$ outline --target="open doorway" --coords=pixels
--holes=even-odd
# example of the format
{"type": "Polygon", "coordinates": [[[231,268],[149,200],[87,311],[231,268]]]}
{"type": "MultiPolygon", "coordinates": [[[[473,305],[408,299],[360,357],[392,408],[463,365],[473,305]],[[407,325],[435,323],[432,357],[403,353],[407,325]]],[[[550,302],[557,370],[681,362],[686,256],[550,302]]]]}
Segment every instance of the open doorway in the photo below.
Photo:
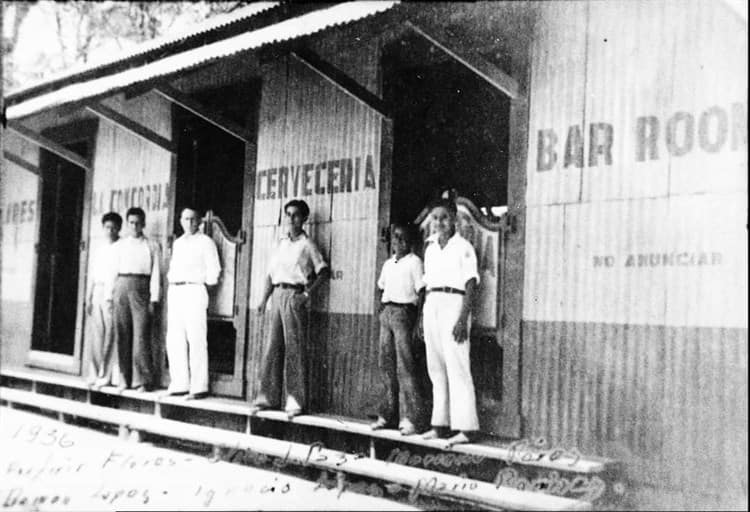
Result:
{"type": "MultiPolygon", "coordinates": [[[[384,54],[384,93],[386,101],[393,109],[394,132],[391,192],[391,222],[414,222],[430,202],[446,189],[455,189],[459,196],[468,199],[482,222],[496,223],[508,208],[508,165],[510,98],[458,62],[417,35],[409,35],[391,44],[384,54]]],[[[471,353],[472,369],[482,430],[496,432],[497,418],[501,410],[503,356],[496,329],[472,328],[471,353]]],[[[481,267],[485,249],[475,245],[481,267]]],[[[492,262],[501,261],[497,244],[492,262]]],[[[499,268],[495,286],[501,291],[499,268]]],[[[430,387],[425,369],[425,386],[430,387]]]]}
{"type": "MultiPolygon", "coordinates": [[[[247,219],[243,218],[245,192],[246,146],[244,142],[193,113],[175,105],[173,110],[174,128],[178,136],[174,223],[175,237],[182,234],[179,225],[180,211],[186,206],[193,206],[204,213],[203,230],[216,241],[222,264],[221,284],[210,292],[208,317],[208,351],[212,393],[241,397],[244,389],[243,380],[246,308],[237,301],[247,284],[245,266],[240,259],[240,247],[245,241],[244,229],[247,219]]],[[[199,103],[241,126],[255,131],[258,94],[258,84],[242,84],[197,92],[190,95],[199,103]]]]}
{"type": "MultiPolygon", "coordinates": [[[[86,199],[87,189],[90,185],[90,176],[85,169],[44,148],[40,148],[39,166],[41,175],[38,204],[40,216],[35,277],[33,320],[29,364],[72,373],[79,373],[83,326],[84,266],[87,260],[87,245],[83,236],[88,230],[86,199]]],[[[84,120],[45,130],[42,135],[90,163],[95,143],[97,124],[96,120],[84,120]]]]}

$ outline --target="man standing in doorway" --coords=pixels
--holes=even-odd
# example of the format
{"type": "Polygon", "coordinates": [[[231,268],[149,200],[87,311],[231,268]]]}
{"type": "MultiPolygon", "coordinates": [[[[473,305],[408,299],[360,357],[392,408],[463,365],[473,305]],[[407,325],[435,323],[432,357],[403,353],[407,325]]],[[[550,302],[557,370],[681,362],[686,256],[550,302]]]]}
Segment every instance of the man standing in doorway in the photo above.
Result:
{"type": "Polygon", "coordinates": [[[141,392],[151,390],[153,383],[153,374],[151,328],[151,318],[154,314],[159,303],[160,291],[160,264],[161,252],[158,244],[142,235],[146,219],[145,213],[141,208],[132,207],[127,210],[126,221],[128,235],[115,243],[117,277],[114,285],[113,302],[115,325],[115,337],[119,361],[120,377],[118,388],[121,390],[131,388],[141,392]]]}
{"type": "Polygon", "coordinates": [[[168,323],[166,345],[171,380],[167,395],[187,395],[186,399],[197,399],[207,397],[209,382],[207,340],[207,316],[208,298],[207,287],[216,285],[221,271],[216,245],[210,237],[198,231],[200,216],[194,208],[184,208],[181,213],[180,224],[185,233],[174,242],[171,261],[167,277],[169,284],[167,300],[168,313],[167,318],[168,323]]]}
{"type": "Polygon", "coordinates": [[[285,381],[287,392],[284,408],[289,419],[302,413],[307,404],[307,392],[305,378],[306,367],[305,360],[306,355],[309,317],[309,296],[329,275],[328,266],[315,244],[302,229],[309,215],[309,207],[305,201],[295,199],[287,203],[284,208],[287,225],[287,231],[281,239],[271,257],[262,300],[258,308],[258,315],[264,314],[268,300],[273,295],[270,324],[270,336],[263,350],[261,361],[260,391],[253,402],[251,414],[264,409],[281,407],[282,376],[285,381]]]}
{"type": "Polygon", "coordinates": [[[88,347],[86,360],[88,365],[88,385],[96,389],[110,385],[115,342],[114,338],[113,317],[112,292],[115,276],[114,264],[115,260],[114,248],[119,236],[122,225],[122,217],[113,211],[103,215],[101,219],[102,229],[105,235],[105,242],[92,257],[91,276],[86,299],[86,312],[91,320],[91,337],[88,347]]]}

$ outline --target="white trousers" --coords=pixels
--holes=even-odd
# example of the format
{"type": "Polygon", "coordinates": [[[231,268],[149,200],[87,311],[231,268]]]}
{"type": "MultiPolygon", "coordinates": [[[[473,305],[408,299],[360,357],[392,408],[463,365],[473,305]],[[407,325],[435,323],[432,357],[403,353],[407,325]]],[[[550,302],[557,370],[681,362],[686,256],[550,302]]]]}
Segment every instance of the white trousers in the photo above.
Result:
{"type": "Polygon", "coordinates": [[[476,410],[475,391],[470,366],[470,343],[468,339],[460,344],[456,342],[452,332],[460,313],[464,296],[440,292],[428,293],[424,306],[423,317],[428,372],[433,388],[433,409],[431,421],[433,426],[450,426],[453,430],[466,431],[474,431],[480,429],[476,410]]]}
{"type": "Polygon", "coordinates": [[[166,347],[171,381],[168,390],[172,392],[182,392],[187,391],[191,393],[207,392],[209,383],[207,340],[207,317],[208,295],[204,285],[187,284],[185,285],[170,285],[168,289],[168,306],[166,347]]]}

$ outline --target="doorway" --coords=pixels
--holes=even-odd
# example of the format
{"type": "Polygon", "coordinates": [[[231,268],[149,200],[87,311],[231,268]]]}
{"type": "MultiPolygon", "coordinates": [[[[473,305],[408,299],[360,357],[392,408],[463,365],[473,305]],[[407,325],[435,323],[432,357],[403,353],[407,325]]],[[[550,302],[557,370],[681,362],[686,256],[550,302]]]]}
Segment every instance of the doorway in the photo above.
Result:
{"type": "MultiPolygon", "coordinates": [[[[83,332],[84,266],[87,261],[87,241],[83,234],[88,232],[88,208],[86,199],[91,177],[87,170],[41,147],[39,165],[41,176],[38,200],[40,216],[35,274],[34,303],[31,343],[27,364],[72,373],[79,373],[83,332]]],[[[41,134],[91,163],[97,126],[96,120],[83,120],[46,130],[41,134]]]]}
{"type": "MultiPolygon", "coordinates": [[[[385,99],[393,110],[393,150],[390,222],[414,222],[425,213],[426,207],[446,189],[454,189],[459,196],[470,201],[469,208],[482,224],[497,225],[508,207],[508,183],[510,99],[464,66],[416,35],[410,35],[394,42],[385,50],[383,63],[385,99]]],[[[494,328],[473,327],[471,337],[471,362],[482,431],[497,433],[503,395],[503,355],[497,327],[502,306],[499,302],[502,294],[501,269],[495,268],[498,307],[494,328]]],[[[480,267],[490,260],[502,266],[500,243],[496,245],[491,258],[486,258],[487,247],[468,237],[477,250],[480,267]]],[[[424,369],[424,385],[430,390],[429,380],[424,369]]]]}
{"type": "MultiPolygon", "coordinates": [[[[178,221],[183,207],[192,206],[204,213],[202,230],[216,241],[222,266],[222,273],[219,285],[210,291],[208,318],[208,350],[211,391],[216,394],[242,397],[244,390],[245,339],[247,314],[245,306],[241,302],[247,293],[249,266],[248,251],[242,248],[246,239],[247,220],[243,213],[246,209],[246,143],[176,104],[173,111],[174,129],[178,138],[175,192],[174,233],[175,238],[183,234],[178,221]]],[[[258,88],[252,84],[242,84],[197,92],[192,95],[198,102],[240,125],[255,131],[258,88]]]]}

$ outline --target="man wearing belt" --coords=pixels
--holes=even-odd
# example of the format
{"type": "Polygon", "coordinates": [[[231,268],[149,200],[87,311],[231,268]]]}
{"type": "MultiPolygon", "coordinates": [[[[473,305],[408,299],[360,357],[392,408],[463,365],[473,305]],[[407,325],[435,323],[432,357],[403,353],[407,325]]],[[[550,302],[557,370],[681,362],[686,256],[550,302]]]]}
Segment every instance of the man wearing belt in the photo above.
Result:
{"type": "Polygon", "coordinates": [[[427,239],[424,264],[425,270],[424,281],[427,287],[427,294],[423,311],[423,323],[428,371],[433,387],[433,398],[432,429],[423,436],[427,439],[446,437],[450,429],[458,432],[447,440],[446,448],[456,443],[468,443],[473,433],[479,429],[474,388],[470,365],[469,316],[476,287],[479,280],[476,255],[473,246],[456,231],[456,203],[449,199],[440,199],[431,209],[431,221],[435,233],[427,239]]]}
{"type": "Polygon", "coordinates": [[[413,235],[408,224],[394,224],[391,228],[391,248],[394,255],[384,263],[377,285],[382,291],[381,297],[382,307],[379,317],[380,328],[379,339],[379,367],[385,393],[381,396],[377,420],[370,425],[374,431],[397,423],[402,436],[416,434],[416,426],[421,416],[419,412],[423,402],[417,377],[414,353],[414,339],[413,332],[418,314],[418,304],[423,298],[423,265],[419,257],[412,252],[413,235]]]}
{"type": "Polygon", "coordinates": [[[251,414],[264,409],[279,408],[281,404],[282,376],[286,384],[287,394],[284,408],[289,418],[301,414],[306,405],[307,393],[305,379],[307,341],[309,317],[309,296],[329,275],[328,266],[314,243],[301,228],[309,215],[309,208],[306,202],[299,200],[292,200],[285,205],[284,210],[289,231],[279,242],[270,259],[263,297],[258,308],[258,314],[263,315],[268,299],[273,295],[270,324],[270,335],[264,348],[261,361],[260,391],[253,402],[251,414]]]}
{"type": "Polygon", "coordinates": [[[208,298],[207,287],[216,285],[221,270],[216,245],[210,237],[198,231],[200,218],[196,210],[191,208],[184,208],[181,213],[180,223],[184,233],[174,242],[169,270],[167,274],[169,285],[167,298],[168,302],[166,347],[171,381],[166,394],[173,395],[187,395],[187,399],[199,399],[208,395],[209,378],[207,340],[207,316],[208,298]]]}
{"type": "Polygon", "coordinates": [[[158,244],[142,235],[146,217],[142,208],[132,207],[127,210],[126,220],[129,236],[120,239],[115,245],[117,278],[114,285],[113,304],[115,323],[115,339],[119,361],[120,378],[118,389],[134,388],[138,391],[149,391],[153,384],[152,350],[151,343],[151,318],[158,304],[160,293],[160,249],[158,244]]]}
{"type": "Polygon", "coordinates": [[[91,335],[88,346],[86,359],[88,366],[88,385],[96,389],[110,385],[114,350],[114,340],[112,294],[115,275],[115,254],[113,250],[115,243],[119,238],[119,233],[122,226],[122,217],[113,211],[102,215],[101,222],[106,239],[104,244],[97,251],[92,258],[90,282],[86,300],[86,312],[90,319],[91,335]]]}

